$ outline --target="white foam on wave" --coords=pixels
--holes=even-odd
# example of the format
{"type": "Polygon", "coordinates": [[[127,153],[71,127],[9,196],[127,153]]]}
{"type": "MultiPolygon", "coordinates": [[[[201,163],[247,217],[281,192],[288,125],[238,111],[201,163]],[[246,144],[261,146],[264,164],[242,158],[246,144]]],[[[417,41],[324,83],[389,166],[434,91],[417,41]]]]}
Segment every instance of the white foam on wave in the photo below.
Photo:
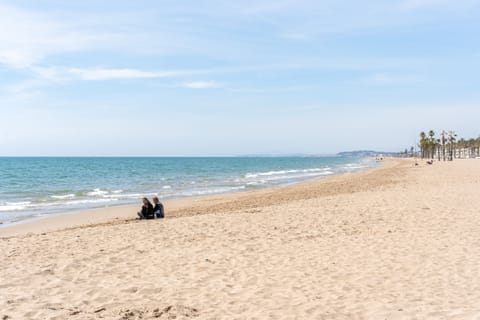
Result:
{"type": "Polygon", "coordinates": [[[28,208],[34,209],[38,208],[49,207],[58,206],[63,204],[63,202],[47,202],[43,203],[33,203],[28,206],[28,208]]]}
{"type": "MultiPolygon", "coordinates": [[[[60,201],[62,202],[55,201],[35,203],[29,202],[10,202],[0,203],[0,212],[17,212],[27,210],[31,211],[44,210],[48,208],[57,207],[59,208],[63,206],[72,206],[90,204],[97,204],[118,201],[120,197],[117,196],[116,198],[84,199],[75,200],[67,201],[60,201]]],[[[63,197],[58,200],[73,199],[70,197],[63,197]]],[[[134,195],[136,199],[141,195],[134,195]]]]}
{"type": "Polygon", "coordinates": [[[279,175],[291,174],[298,173],[302,173],[319,172],[331,170],[331,168],[329,167],[323,167],[325,168],[320,168],[300,169],[282,170],[263,172],[253,173],[249,173],[245,175],[245,178],[250,179],[260,177],[265,177],[279,175]]]}
{"type": "Polygon", "coordinates": [[[98,188],[95,188],[94,191],[90,192],[87,193],[88,196],[102,196],[107,194],[110,192],[102,190],[98,188]]]}
{"type": "Polygon", "coordinates": [[[353,170],[360,169],[368,167],[363,165],[357,164],[348,164],[343,167],[343,168],[349,170],[353,170]]]}
{"type": "Polygon", "coordinates": [[[251,181],[246,183],[246,185],[253,185],[264,184],[268,181],[264,180],[259,180],[255,181],[251,181]]]}
{"type": "Polygon", "coordinates": [[[86,204],[105,203],[114,201],[118,201],[120,199],[114,198],[110,198],[106,199],[87,199],[71,201],[66,202],[65,205],[70,205],[68,206],[77,205],[86,204]]]}
{"type": "Polygon", "coordinates": [[[51,198],[56,199],[70,199],[75,197],[75,194],[66,194],[64,195],[52,195],[51,198]]]}
{"type": "Polygon", "coordinates": [[[25,209],[32,203],[27,201],[28,202],[2,202],[0,205],[0,210],[1,212],[12,211],[20,211],[25,209]]]}
{"type": "Polygon", "coordinates": [[[121,199],[137,198],[144,197],[142,196],[144,195],[135,193],[136,194],[121,194],[105,195],[102,197],[107,198],[123,198],[121,199]]]}
{"type": "Polygon", "coordinates": [[[334,172],[332,171],[324,171],[322,172],[313,172],[296,174],[284,175],[275,176],[265,177],[263,181],[265,182],[269,182],[281,180],[288,180],[303,179],[307,178],[325,176],[334,174],[334,172]]]}
{"type": "Polygon", "coordinates": [[[263,172],[248,174],[245,175],[246,178],[256,178],[260,176],[269,176],[283,174],[296,172],[293,170],[280,170],[278,171],[273,171],[263,172]]]}
{"type": "Polygon", "coordinates": [[[166,185],[161,188],[163,189],[171,189],[172,187],[168,185],[166,185]]]}
{"type": "Polygon", "coordinates": [[[300,171],[302,172],[319,172],[332,170],[332,168],[328,167],[324,167],[326,168],[320,168],[304,169],[300,171]]]}
{"type": "Polygon", "coordinates": [[[223,187],[217,187],[215,188],[213,187],[209,189],[197,190],[186,191],[178,193],[179,195],[184,196],[200,196],[213,194],[217,194],[226,193],[239,190],[243,190],[247,188],[247,186],[245,185],[239,185],[241,186],[223,187]]]}

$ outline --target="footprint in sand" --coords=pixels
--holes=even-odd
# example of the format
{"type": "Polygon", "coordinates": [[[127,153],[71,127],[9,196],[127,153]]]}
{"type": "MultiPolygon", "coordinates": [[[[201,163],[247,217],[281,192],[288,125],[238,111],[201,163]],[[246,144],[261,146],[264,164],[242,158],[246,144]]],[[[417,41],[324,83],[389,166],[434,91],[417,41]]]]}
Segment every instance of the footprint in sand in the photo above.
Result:
{"type": "Polygon", "coordinates": [[[197,309],[186,306],[180,305],[170,305],[163,308],[156,308],[152,310],[146,309],[128,309],[120,311],[120,315],[122,320],[147,319],[179,319],[199,317],[199,313],[197,309]]]}

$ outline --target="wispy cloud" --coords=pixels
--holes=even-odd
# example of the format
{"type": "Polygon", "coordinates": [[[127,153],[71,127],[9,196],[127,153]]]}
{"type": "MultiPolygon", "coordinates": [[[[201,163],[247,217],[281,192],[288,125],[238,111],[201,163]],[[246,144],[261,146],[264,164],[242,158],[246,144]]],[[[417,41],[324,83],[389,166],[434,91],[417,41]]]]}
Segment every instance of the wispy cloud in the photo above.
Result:
{"type": "MultiPolygon", "coordinates": [[[[399,14],[398,8],[437,7],[454,7],[463,8],[476,0],[453,1],[449,0],[396,0],[388,4],[378,0],[363,2],[339,2],[331,1],[321,2],[309,0],[266,0],[262,1],[233,2],[220,3],[206,0],[206,4],[191,3],[188,7],[172,4],[153,14],[135,12],[131,16],[110,14],[109,23],[93,16],[76,15],[71,13],[67,16],[55,11],[41,12],[0,4],[0,64],[15,68],[26,68],[40,65],[50,58],[72,53],[95,52],[100,51],[127,54],[138,57],[138,53],[159,57],[176,54],[209,58],[219,61],[239,62],[245,58],[244,52],[256,52],[255,60],[265,62],[275,54],[269,41],[263,40],[275,38],[288,41],[314,42],[321,36],[353,31],[376,29],[404,23],[414,24],[412,17],[406,18],[403,14],[399,14]],[[221,30],[243,30],[257,36],[245,38],[234,32],[225,32],[221,30]],[[253,21],[257,29],[253,30],[245,26],[253,21]],[[155,24],[151,24],[151,18],[155,16],[155,24]],[[198,22],[208,18],[209,23],[198,22]],[[217,10],[207,10],[214,5],[217,10]]],[[[125,70],[121,72],[80,72],[80,76],[89,79],[96,77],[103,79],[113,79],[131,77],[144,78],[162,76],[135,72],[125,70]]]]}
{"type": "MultiPolygon", "coordinates": [[[[224,87],[223,83],[212,80],[207,81],[191,80],[200,76],[219,77],[244,74],[265,73],[281,73],[306,70],[319,72],[324,71],[363,71],[378,72],[358,80],[361,84],[376,85],[384,85],[412,81],[419,81],[419,79],[409,76],[402,76],[383,73],[379,71],[385,69],[392,70],[400,70],[411,67],[415,68],[426,63],[426,61],[406,59],[338,59],[308,60],[298,63],[293,62],[280,64],[268,64],[229,66],[204,69],[178,69],[164,70],[128,68],[114,68],[104,67],[86,68],[58,66],[46,67],[31,66],[25,70],[31,71],[31,78],[14,83],[7,84],[0,88],[4,92],[16,95],[29,93],[44,88],[76,81],[112,81],[154,79],[163,79],[170,82],[167,86],[180,87],[194,89],[210,89],[224,87]]],[[[251,92],[264,92],[278,89],[268,87],[246,88],[233,85],[229,90],[251,92]]],[[[299,86],[281,86],[281,91],[302,90],[312,88],[312,84],[306,84],[299,86]]]]}
{"type": "Polygon", "coordinates": [[[424,81],[424,77],[416,74],[398,74],[378,73],[373,74],[360,79],[359,82],[366,85],[384,86],[393,85],[409,84],[418,83],[424,81]]]}
{"type": "Polygon", "coordinates": [[[101,41],[106,41],[108,37],[105,35],[93,33],[81,32],[75,25],[62,22],[49,16],[1,4],[0,5],[0,51],[0,63],[15,68],[23,68],[31,66],[41,61],[51,55],[69,52],[74,52],[91,46],[100,45],[101,41]]]}
{"type": "Polygon", "coordinates": [[[78,77],[83,80],[103,80],[126,79],[156,78],[175,77],[190,74],[193,72],[185,71],[159,71],[155,72],[149,71],[144,71],[136,69],[94,68],[85,69],[75,68],[66,69],[66,72],[78,77]]]}
{"type": "MultiPolygon", "coordinates": [[[[33,78],[10,84],[0,87],[0,91],[16,96],[25,95],[29,96],[33,93],[38,94],[40,89],[51,86],[77,81],[104,81],[150,79],[163,79],[172,81],[172,79],[187,78],[205,74],[210,74],[224,72],[239,72],[240,69],[225,70],[219,69],[191,70],[177,70],[147,71],[138,69],[120,68],[77,68],[55,67],[32,67],[31,70],[34,74],[33,78]]],[[[170,85],[171,86],[193,89],[211,89],[223,87],[220,83],[215,81],[186,81],[170,85]]]]}
{"type": "MultiPolygon", "coordinates": [[[[201,89],[218,87],[222,76],[243,77],[239,73],[268,74],[304,70],[311,72],[329,71],[365,71],[374,74],[361,80],[365,83],[378,85],[414,81],[390,74],[403,69],[407,73],[439,62],[434,59],[424,59],[420,57],[398,58],[391,54],[378,53],[371,50],[363,55],[356,52],[354,46],[341,41],[334,43],[326,41],[324,48],[321,40],[340,32],[355,40],[353,33],[387,29],[402,23],[413,25],[417,22],[414,8],[466,8],[479,0],[393,0],[387,3],[382,0],[359,2],[354,1],[268,0],[237,2],[207,1],[201,5],[193,1],[187,6],[173,3],[151,12],[138,11],[123,15],[113,12],[108,23],[96,18],[90,12],[78,14],[47,10],[41,11],[0,4],[0,67],[21,68],[21,76],[32,76],[24,82],[7,84],[14,91],[73,81],[110,81],[132,79],[173,79],[169,84],[201,89]],[[192,81],[200,76],[218,81],[192,81]],[[217,10],[208,10],[214,6],[217,10]],[[389,74],[382,74],[385,69],[389,74]]],[[[362,44],[357,46],[361,51],[368,46],[368,36],[362,35],[362,44]]]]}
{"type": "Polygon", "coordinates": [[[131,16],[110,14],[109,23],[96,16],[70,14],[66,16],[61,12],[39,12],[0,3],[0,63],[15,68],[24,68],[40,64],[50,57],[70,53],[101,51],[141,53],[159,55],[177,53],[210,57],[221,60],[240,60],[244,57],[238,52],[250,52],[257,49],[258,55],[264,57],[270,54],[269,47],[263,38],[276,36],[291,41],[313,41],[320,35],[379,28],[406,23],[413,24],[415,20],[398,13],[398,8],[465,8],[479,1],[471,0],[456,1],[446,0],[396,0],[388,4],[378,0],[363,2],[346,2],[301,0],[297,1],[286,0],[233,2],[220,3],[206,0],[206,4],[191,3],[188,7],[172,4],[153,14],[135,12],[131,16]],[[245,27],[253,21],[256,28],[254,37],[242,38],[240,34],[233,35],[222,30],[247,30],[250,35],[252,31],[245,27]],[[155,24],[151,24],[151,18],[155,16],[155,24]],[[214,5],[217,10],[207,10],[214,5]],[[137,21],[147,21],[140,25],[137,21]],[[206,20],[210,22],[196,22],[206,20]]]}
{"type": "Polygon", "coordinates": [[[218,83],[213,81],[192,81],[190,82],[186,82],[181,84],[180,86],[185,88],[196,89],[207,89],[218,88],[222,86],[218,83]]]}
{"type": "MultiPolygon", "coordinates": [[[[139,79],[158,78],[177,78],[204,75],[237,74],[244,73],[267,72],[278,72],[296,70],[375,70],[388,68],[391,69],[400,69],[410,66],[424,65],[425,61],[408,59],[349,59],[335,58],[337,59],[307,60],[298,63],[293,62],[265,64],[229,66],[201,69],[183,69],[161,70],[147,70],[132,68],[114,68],[100,67],[90,68],[68,67],[31,67],[30,69],[37,79],[42,79],[53,82],[62,82],[74,80],[83,80],[87,81],[104,80],[139,79]]],[[[184,82],[182,86],[199,87],[203,87],[218,85],[218,83],[211,81],[200,81],[196,82],[184,82]]],[[[381,77],[381,73],[376,76],[381,77]]]]}
{"type": "Polygon", "coordinates": [[[135,14],[129,15],[109,12],[109,19],[104,19],[100,13],[76,13],[71,11],[39,10],[32,10],[18,6],[8,5],[0,3],[0,65],[16,68],[27,68],[40,65],[49,59],[67,54],[77,54],[97,52],[109,52],[113,54],[124,53],[138,54],[139,52],[148,53],[167,51],[165,43],[169,43],[169,47],[175,47],[174,34],[167,35],[145,25],[140,27],[137,22],[143,18],[135,14]]]}
{"type": "Polygon", "coordinates": [[[38,78],[55,82],[63,82],[71,80],[84,80],[88,81],[105,80],[139,79],[154,78],[171,78],[209,73],[209,70],[170,70],[152,71],[129,68],[104,68],[100,67],[96,68],[80,68],[58,67],[33,67],[31,69],[38,78]]]}

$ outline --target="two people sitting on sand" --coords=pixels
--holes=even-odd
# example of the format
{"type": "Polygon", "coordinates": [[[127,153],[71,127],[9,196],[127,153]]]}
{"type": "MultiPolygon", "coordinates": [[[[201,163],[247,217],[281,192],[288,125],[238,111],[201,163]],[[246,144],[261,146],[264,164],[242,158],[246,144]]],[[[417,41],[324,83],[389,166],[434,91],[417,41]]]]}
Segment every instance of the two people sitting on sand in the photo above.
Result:
{"type": "Polygon", "coordinates": [[[154,207],[151,202],[146,197],[142,199],[143,204],[141,210],[136,214],[138,215],[140,219],[149,219],[160,218],[164,218],[164,208],[163,204],[159,201],[158,197],[154,196],[152,200],[155,205],[154,207]]]}

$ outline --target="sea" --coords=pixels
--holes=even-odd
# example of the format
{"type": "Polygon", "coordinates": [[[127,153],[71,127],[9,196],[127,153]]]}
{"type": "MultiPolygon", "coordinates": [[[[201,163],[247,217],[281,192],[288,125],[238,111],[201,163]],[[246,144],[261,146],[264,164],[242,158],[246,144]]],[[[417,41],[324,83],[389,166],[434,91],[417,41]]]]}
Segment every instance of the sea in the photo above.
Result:
{"type": "Polygon", "coordinates": [[[269,187],[284,186],[312,179],[316,179],[337,174],[353,172],[375,166],[377,162],[368,158],[340,157],[297,157],[0,157],[0,227],[53,214],[66,213],[87,209],[140,203],[142,197],[149,197],[156,195],[163,200],[243,191],[269,187]]]}

